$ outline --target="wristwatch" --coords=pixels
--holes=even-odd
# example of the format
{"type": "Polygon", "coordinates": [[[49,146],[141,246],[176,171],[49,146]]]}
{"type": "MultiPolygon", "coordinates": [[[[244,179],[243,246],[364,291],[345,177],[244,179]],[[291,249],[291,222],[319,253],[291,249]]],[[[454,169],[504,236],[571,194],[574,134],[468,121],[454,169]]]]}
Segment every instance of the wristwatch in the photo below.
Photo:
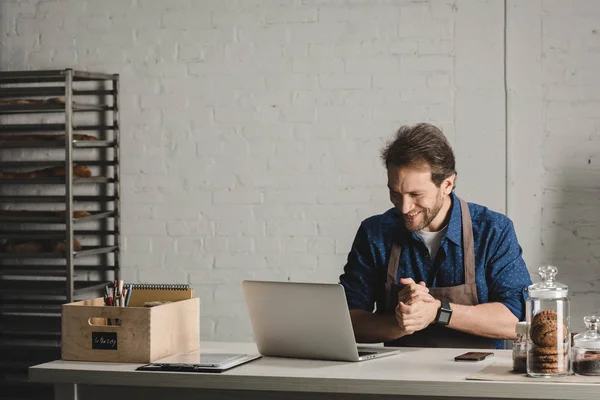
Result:
{"type": "Polygon", "coordinates": [[[445,301],[441,301],[441,305],[439,309],[438,310],[435,321],[436,325],[441,326],[447,326],[450,322],[453,310],[452,309],[449,302],[445,301]]]}

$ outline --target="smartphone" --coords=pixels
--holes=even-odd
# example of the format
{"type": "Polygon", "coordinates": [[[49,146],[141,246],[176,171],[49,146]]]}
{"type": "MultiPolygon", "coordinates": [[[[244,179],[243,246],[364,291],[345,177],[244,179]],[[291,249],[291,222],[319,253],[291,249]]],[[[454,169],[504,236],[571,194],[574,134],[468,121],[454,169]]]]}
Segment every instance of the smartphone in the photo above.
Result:
{"type": "Polygon", "coordinates": [[[486,358],[494,355],[494,353],[490,352],[469,352],[462,354],[455,357],[455,361],[481,361],[486,359],[486,358]]]}

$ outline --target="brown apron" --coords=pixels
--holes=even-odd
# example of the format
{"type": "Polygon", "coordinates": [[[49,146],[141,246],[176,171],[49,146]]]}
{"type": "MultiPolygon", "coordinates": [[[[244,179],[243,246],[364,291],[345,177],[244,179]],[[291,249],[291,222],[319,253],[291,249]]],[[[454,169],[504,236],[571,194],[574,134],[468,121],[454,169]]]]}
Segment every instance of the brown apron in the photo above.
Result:
{"type": "MultiPolygon", "coordinates": [[[[461,305],[477,305],[478,301],[475,277],[474,248],[472,225],[467,203],[459,198],[460,202],[462,221],[463,257],[465,284],[449,287],[439,287],[429,288],[429,294],[438,299],[461,305]]],[[[433,324],[422,330],[387,343],[386,346],[418,347],[481,348],[495,348],[493,339],[476,336],[445,327],[440,327],[433,324]]],[[[398,293],[402,287],[397,284],[397,274],[402,248],[395,242],[392,247],[388,265],[387,280],[385,287],[386,291],[386,313],[394,312],[398,302],[398,293]]]]}

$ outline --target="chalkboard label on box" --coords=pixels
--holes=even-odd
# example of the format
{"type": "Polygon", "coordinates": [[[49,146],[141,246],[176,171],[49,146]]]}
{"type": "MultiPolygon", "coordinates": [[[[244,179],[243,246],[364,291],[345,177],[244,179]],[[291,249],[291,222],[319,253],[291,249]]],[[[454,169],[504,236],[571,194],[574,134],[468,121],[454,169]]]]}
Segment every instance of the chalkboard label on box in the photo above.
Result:
{"type": "Polygon", "coordinates": [[[107,350],[117,350],[117,332],[92,332],[92,349],[107,350]]]}

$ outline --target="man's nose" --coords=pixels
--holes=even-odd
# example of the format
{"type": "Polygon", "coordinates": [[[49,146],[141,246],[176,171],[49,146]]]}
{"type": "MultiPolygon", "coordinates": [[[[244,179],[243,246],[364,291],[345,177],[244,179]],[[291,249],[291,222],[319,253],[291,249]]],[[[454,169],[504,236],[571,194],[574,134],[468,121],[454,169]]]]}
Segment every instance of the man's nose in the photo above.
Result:
{"type": "Polygon", "coordinates": [[[411,200],[409,196],[408,198],[404,198],[402,199],[402,203],[401,210],[403,214],[407,214],[414,208],[414,204],[411,200]]]}

